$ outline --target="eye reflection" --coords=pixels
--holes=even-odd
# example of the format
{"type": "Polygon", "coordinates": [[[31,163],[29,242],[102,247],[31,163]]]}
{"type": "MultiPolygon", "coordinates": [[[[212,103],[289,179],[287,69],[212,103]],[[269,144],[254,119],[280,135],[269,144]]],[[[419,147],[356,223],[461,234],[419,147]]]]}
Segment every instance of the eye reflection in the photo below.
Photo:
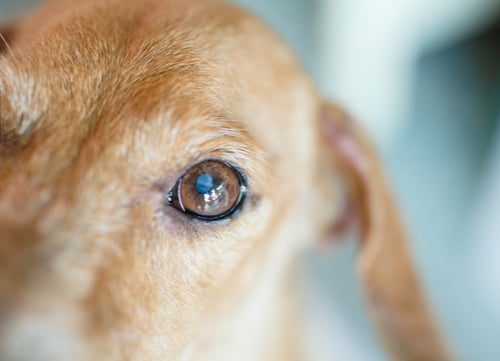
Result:
{"type": "Polygon", "coordinates": [[[187,214],[191,214],[200,219],[211,220],[221,219],[229,216],[235,213],[241,206],[244,200],[246,193],[246,188],[243,177],[239,171],[232,166],[222,161],[216,160],[208,160],[198,164],[187,170],[185,174],[177,181],[176,185],[169,194],[167,200],[168,204],[187,214]]]}
{"type": "Polygon", "coordinates": [[[209,211],[207,209],[214,208],[224,200],[226,194],[225,193],[225,185],[222,183],[216,188],[211,189],[208,193],[204,193],[203,195],[205,204],[205,211],[209,211]]]}

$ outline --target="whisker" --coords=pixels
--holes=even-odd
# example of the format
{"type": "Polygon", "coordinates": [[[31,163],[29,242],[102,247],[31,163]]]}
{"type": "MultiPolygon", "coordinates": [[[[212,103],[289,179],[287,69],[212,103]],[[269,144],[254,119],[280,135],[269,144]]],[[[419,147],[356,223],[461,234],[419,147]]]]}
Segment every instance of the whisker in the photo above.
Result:
{"type": "Polygon", "coordinates": [[[1,47],[5,47],[9,53],[13,56],[14,54],[11,47],[10,46],[5,36],[0,32],[0,41],[4,44],[0,44],[1,45],[0,48],[1,50],[1,47]]]}

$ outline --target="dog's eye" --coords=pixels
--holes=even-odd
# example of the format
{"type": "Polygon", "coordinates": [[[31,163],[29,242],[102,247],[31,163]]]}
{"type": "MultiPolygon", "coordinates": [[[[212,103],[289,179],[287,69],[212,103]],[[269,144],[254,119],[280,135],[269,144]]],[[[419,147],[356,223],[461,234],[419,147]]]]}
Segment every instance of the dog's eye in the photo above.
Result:
{"type": "Polygon", "coordinates": [[[207,160],[196,165],[187,170],[169,193],[167,199],[167,203],[172,206],[183,212],[204,220],[218,220],[230,216],[239,210],[243,202],[246,195],[246,187],[244,179],[241,173],[234,167],[220,160],[207,160]]]}

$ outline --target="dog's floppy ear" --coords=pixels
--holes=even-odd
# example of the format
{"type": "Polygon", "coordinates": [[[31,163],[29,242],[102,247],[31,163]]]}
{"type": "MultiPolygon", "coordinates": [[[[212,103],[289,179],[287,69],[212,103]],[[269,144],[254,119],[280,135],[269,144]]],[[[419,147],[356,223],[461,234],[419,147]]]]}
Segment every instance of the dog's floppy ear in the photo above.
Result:
{"type": "Polygon", "coordinates": [[[319,115],[319,120],[323,151],[329,155],[330,161],[334,162],[337,172],[341,176],[354,205],[361,229],[362,240],[357,261],[357,270],[372,316],[385,344],[396,360],[421,361],[444,361],[450,359],[448,351],[442,342],[427,306],[414,269],[399,214],[391,195],[375,150],[350,118],[339,108],[333,104],[323,103],[319,115]]]}

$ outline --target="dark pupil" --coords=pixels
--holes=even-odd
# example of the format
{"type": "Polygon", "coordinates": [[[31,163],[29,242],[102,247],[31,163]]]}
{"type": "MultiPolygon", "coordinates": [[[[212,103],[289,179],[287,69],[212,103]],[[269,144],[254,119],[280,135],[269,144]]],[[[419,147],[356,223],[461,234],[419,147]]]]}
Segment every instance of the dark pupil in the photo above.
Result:
{"type": "Polygon", "coordinates": [[[200,175],[199,175],[197,179],[196,180],[196,190],[201,194],[206,194],[210,192],[213,189],[214,185],[214,179],[210,174],[204,173],[200,175]]]}

